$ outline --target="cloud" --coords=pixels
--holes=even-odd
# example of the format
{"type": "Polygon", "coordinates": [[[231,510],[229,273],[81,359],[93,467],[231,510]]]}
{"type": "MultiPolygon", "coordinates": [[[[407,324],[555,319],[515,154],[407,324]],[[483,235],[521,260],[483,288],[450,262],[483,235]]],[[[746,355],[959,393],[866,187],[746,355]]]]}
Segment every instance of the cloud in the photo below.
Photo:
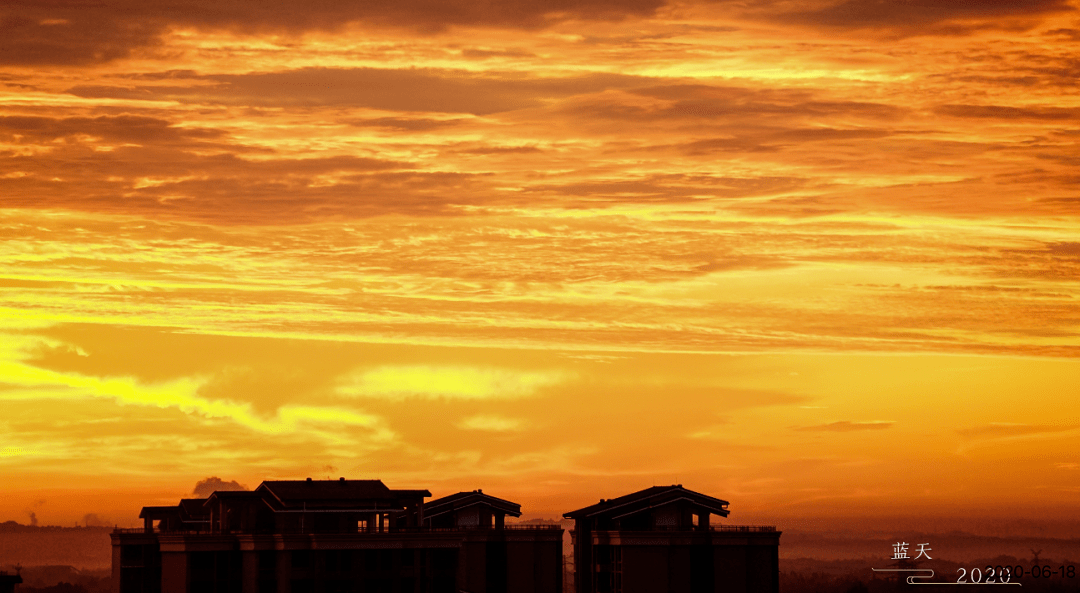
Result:
{"type": "Polygon", "coordinates": [[[112,526],[113,522],[103,518],[94,513],[88,513],[83,516],[83,524],[87,527],[105,527],[112,526]]]}
{"type": "Polygon", "coordinates": [[[457,424],[458,428],[464,430],[494,432],[510,432],[522,430],[524,424],[523,420],[490,415],[478,415],[466,418],[457,424]]]}
{"type": "MultiPolygon", "coordinates": [[[[614,180],[567,181],[562,183],[535,183],[521,192],[530,195],[548,195],[552,197],[574,197],[587,204],[653,203],[673,203],[725,199],[733,199],[772,194],[801,187],[806,181],[795,178],[767,177],[734,177],[659,173],[642,177],[614,180]]],[[[688,150],[696,150],[700,143],[693,143],[684,147],[688,150]]]]}
{"type": "MultiPolygon", "coordinates": [[[[595,73],[534,78],[508,73],[422,68],[397,69],[383,68],[320,68],[312,67],[278,72],[260,72],[232,75],[191,76],[188,85],[101,86],[85,85],[72,87],[67,92],[78,97],[132,99],[254,106],[288,106],[295,107],[340,106],[363,107],[388,111],[446,113],[483,115],[540,106],[544,100],[646,84],[650,78],[610,73],[595,73]]],[[[374,121],[401,126],[400,121],[383,118],[374,121]]]]}
{"type": "Polygon", "coordinates": [[[793,430],[804,431],[835,432],[844,432],[887,429],[892,427],[896,421],[848,421],[844,420],[825,424],[797,427],[793,430]]]}
{"type": "Polygon", "coordinates": [[[0,65],[22,65],[35,66],[55,64],[80,65],[106,62],[130,56],[135,49],[157,46],[163,25],[153,19],[143,20],[107,8],[95,10],[93,6],[48,6],[43,4],[18,6],[10,3],[0,9],[0,65]]]}
{"type": "Polygon", "coordinates": [[[1075,260],[1080,264],[1080,242],[1074,242],[1060,241],[1045,244],[1048,252],[1056,257],[1075,260]]]}
{"type": "Polygon", "coordinates": [[[1046,36],[1057,37],[1071,41],[1080,41],[1080,29],[1066,28],[1061,28],[1044,32],[1046,36]]]}
{"type": "Polygon", "coordinates": [[[956,430],[959,435],[970,438],[990,437],[995,438],[1028,437],[1048,436],[1079,429],[1080,425],[1072,424],[1037,424],[992,422],[985,425],[956,430]]]}
{"type": "Polygon", "coordinates": [[[964,105],[958,104],[941,106],[934,110],[940,114],[964,118],[1007,120],[1036,120],[1059,121],[1076,121],[1080,116],[1080,109],[1049,106],[1037,107],[1023,107],[999,105],[964,105]]]}
{"type": "Polygon", "coordinates": [[[1024,29],[1034,27],[1043,16],[1075,10],[1067,0],[984,0],[976,2],[959,2],[951,0],[847,0],[819,8],[778,14],[772,13],[769,18],[821,28],[835,29],[887,31],[900,35],[949,35],[966,34],[983,29],[1024,29]]]}
{"type": "Polygon", "coordinates": [[[516,371],[507,369],[480,367],[385,366],[356,373],[338,386],[337,393],[350,397],[381,398],[399,400],[408,398],[481,400],[488,399],[514,399],[532,396],[542,389],[568,380],[570,375],[557,371],[516,371]]]}
{"type": "Polygon", "coordinates": [[[195,497],[200,498],[206,498],[217,491],[246,491],[247,487],[238,483],[237,481],[226,481],[214,476],[198,481],[195,485],[192,492],[195,497]]]}
{"type": "Polygon", "coordinates": [[[521,49],[504,49],[494,50],[466,48],[461,53],[463,57],[477,59],[485,59],[505,57],[515,58],[530,57],[536,57],[536,53],[521,49]]]}
{"type": "MultiPolygon", "coordinates": [[[[0,374],[6,382],[19,388],[0,395],[4,399],[18,400],[31,399],[53,399],[73,401],[95,398],[111,399],[122,405],[133,405],[177,410],[207,423],[222,419],[258,433],[277,435],[302,435],[315,437],[327,443],[361,447],[360,434],[367,446],[382,446],[394,440],[395,436],[380,417],[353,408],[290,403],[261,412],[250,402],[204,396],[202,391],[209,381],[204,377],[183,376],[179,378],[154,382],[142,382],[129,376],[100,378],[72,372],[59,372],[34,366],[17,359],[28,357],[24,351],[13,360],[0,359],[0,374]]],[[[93,357],[86,357],[90,368],[97,362],[93,357]]]]}
{"type": "Polygon", "coordinates": [[[455,172],[414,171],[411,163],[358,156],[244,159],[231,152],[244,152],[244,147],[229,147],[229,154],[222,154],[222,146],[194,140],[172,142],[157,137],[141,145],[120,145],[101,151],[82,134],[96,134],[93,126],[81,131],[51,128],[26,131],[21,135],[48,143],[50,134],[72,134],[70,141],[52,144],[46,156],[7,159],[0,167],[0,188],[8,207],[55,207],[61,195],[71,209],[110,211],[123,204],[125,210],[152,213],[156,216],[204,219],[241,223],[330,216],[333,211],[352,216],[369,216],[390,211],[434,212],[445,210],[450,203],[484,199],[486,192],[464,190],[478,184],[482,176],[455,172]],[[40,162],[68,162],[63,171],[42,169],[40,162]]]}
{"type": "Polygon", "coordinates": [[[362,120],[350,121],[350,125],[361,127],[369,127],[384,128],[401,132],[425,132],[450,128],[469,122],[467,118],[438,119],[397,117],[381,117],[362,120]]]}
{"type": "Polygon", "coordinates": [[[152,5],[136,0],[121,0],[107,4],[51,2],[37,3],[10,3],[0,10],[0,64],[42,65],[47,64],[88,64],[112,61],[156,48],[162,35],[171,29],[191,27],[207,30],[227,30],[243,33],[275,33],[297,35],[309,31],[340,31],[345,24],[360,23],[371,26],[389,26],[431,33],[456,25],[521,29],[538,29],[571,19],[598,20],[615,20],[652,14],[663,4],[662,0],[550,0],[539,2],[520,0],[480,3],[463,0],[448,0],[433,3],[425,0],[405,0],[398,2],[320,0],[300,3],[293,0],[221,0],[163,0],[152,5]]]}
{"type": "Polygon", "coordinates": [[[181,141],[203,140],[221,137],[224,133],[218,129],[178,127],[166,120],[146,116],[120,115],[118,116],[76,117],[59,118],[36,116],[0,116],[0,132],[13,136],[17,134],[23,141],[50,142],[63,138],[80,135],[89,135],[110,141],[138,143],[149,142],[164,142],[175,143],[181,141]]]}

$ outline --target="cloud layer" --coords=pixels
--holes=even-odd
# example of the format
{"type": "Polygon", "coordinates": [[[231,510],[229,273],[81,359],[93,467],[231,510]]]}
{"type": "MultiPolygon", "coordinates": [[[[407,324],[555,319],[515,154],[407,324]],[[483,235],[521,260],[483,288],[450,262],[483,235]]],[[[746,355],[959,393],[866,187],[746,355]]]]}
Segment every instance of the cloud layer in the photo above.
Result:
{"type": "Polygon", "coordinates": [[[273,478],[380,477],[393,487],[430,487],[439,494],[482,487],[547,513],[676,478],[748,508],[799,517],[831,508],[874,510],[902,497],[914,508],[993,508],[1002,497],[1039,509],[1073,504],[1077,410],[1080,250],[1076,3],[1061,0],[964,2],[557,0],[550,2],[132,2],[109,3],[7,2],[0,10],[0,394],[4,410],[0,472],[102,504],[61,510],[7,479],[0,517],[109,521],[155,501],[273,478]],[[1012,464],[1013,480],[996,479],[1003,463],[1012,464]]]}

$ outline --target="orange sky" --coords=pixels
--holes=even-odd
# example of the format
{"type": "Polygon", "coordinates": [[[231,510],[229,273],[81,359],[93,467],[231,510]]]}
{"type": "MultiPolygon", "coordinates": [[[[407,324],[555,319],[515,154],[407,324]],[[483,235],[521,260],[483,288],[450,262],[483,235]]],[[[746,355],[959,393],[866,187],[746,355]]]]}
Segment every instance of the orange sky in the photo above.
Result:
{"type": "Polygon", "coordinates": [[[1080,96],[1080,10],[1069,0],[719,1],[604,0],[529,2],[126,0],[101,4],[15,0],[0,8],[0,519],[73,525],[88,513],[126,525],[144,504],[170,504],[211,475],[253,486],[270,478],[380,478],[395,488],[429,487],[436,496],[475,487],[523,503],[526,513],[559,513],[654,484],[677,483],[731,501],[731,522],[766,520],[788,525],[823,515],[1001,515],[1022,519],[1080,511],[1080,96]]]}

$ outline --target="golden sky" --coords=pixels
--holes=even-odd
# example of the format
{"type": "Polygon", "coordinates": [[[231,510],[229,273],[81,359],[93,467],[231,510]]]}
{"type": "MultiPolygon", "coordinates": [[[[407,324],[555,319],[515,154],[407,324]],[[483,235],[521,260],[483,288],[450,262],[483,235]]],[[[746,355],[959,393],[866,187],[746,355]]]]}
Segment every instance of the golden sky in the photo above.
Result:
{"type": "Polygon", "coordinates": [[[523,504],[526,513],[559,513],[654,484],[677,483],[731,501],[731,523],[765,518],[786,525],[814,516],[910,513],[1034,517],[1079,510],[1080,468],[1080,10],[1069,0],[865,0],[665,2],[661,0],[442,1],[126,0],[105,3],[13,0],[0,5],[0,517],[71,525],[89,513],[127,524],[144,504],[170,504],[211,475],[253,486],[266,478],[381,478],[392,488],[429,487],[436,496],[476,487],[523,504]]]}

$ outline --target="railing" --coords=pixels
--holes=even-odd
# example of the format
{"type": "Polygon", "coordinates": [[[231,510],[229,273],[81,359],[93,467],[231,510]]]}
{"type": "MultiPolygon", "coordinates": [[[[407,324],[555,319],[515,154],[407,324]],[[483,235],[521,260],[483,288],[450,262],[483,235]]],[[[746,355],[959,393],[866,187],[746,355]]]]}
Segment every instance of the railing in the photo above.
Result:
{"type": "MultiPolygon", "coordinates": [[[[325,535],[350,535],[381,536],[406,533],[447,533],[484,531],[488,532],[501,530],[494,526],[466,526],[445,528],[421,527],[394,528],[389,530],[375,531],[317,531],[295,527],[251,531],[238,529],[225,532],[225,534],[302,534],[325,535]]],[[[201,529],[186,529],[164,530],[156,528],[149,532],[142,528],[115,528],[112,533],[123,534],[142,534],[146,533],[161,534],[178,534],[207,535],[222,534],[221,530],[201,529]]],[[[501,529],[512,531],[554,531],[563,529],[558,525],[534,525],[506,524],[501,529]]]]}
{"type": "Polygon", "coordinates": [[[710,525],[710,531],[727,532],[776,532],[777,530],[776,526],[732,525],[710,525]]]}
{"type": "MultiPolygon", "coordinates": [[[[774,526],[746,525],[710,525],[708,531],[711,532],[731,532],[754,533],[775,533],[778,529],[774,526]]],[[[654,526],[644,529],[596,529],[593,531],[602,532],[607,531],[616,532],[620,531],[625,532],[685,532],[690,533],[703,531],[697,526],[654,526]]]]}
{"type": "MultiPolygon", "coordinates": [[[[380,531],[361,531],[323,532],[297,528],[287,528],[255,531],[233,530],[226,533],[303,534],[354,534],[375,536],[400,533],[444,533],[470,531],[495,531],[499,528],[492,526],[468,526],[444,528],[422,527],[396,528],[380,531]]],[[[162,533],[175,534],[220,534],[220,530],[202,529],[190,529],[162,530],[156,527],[150,533],[143,528],[115,528],[112,533],[125,534],[162,533]]],[[[776,526],[753,525],[709,525],[709,532],[720,532],[772,533],[777,531],[776,526]]],[[[562,529],[561,525],[549,525],[507,524],[501,529],[516,531],[553,531],[562,529]]],[[[643,530],[627,529],[621,531],[698,531],[697,526],[680,527],[676,526],[654,526],[643,530]]],[[[601,529],[596,531],[609,531],[601,529]]]]}

